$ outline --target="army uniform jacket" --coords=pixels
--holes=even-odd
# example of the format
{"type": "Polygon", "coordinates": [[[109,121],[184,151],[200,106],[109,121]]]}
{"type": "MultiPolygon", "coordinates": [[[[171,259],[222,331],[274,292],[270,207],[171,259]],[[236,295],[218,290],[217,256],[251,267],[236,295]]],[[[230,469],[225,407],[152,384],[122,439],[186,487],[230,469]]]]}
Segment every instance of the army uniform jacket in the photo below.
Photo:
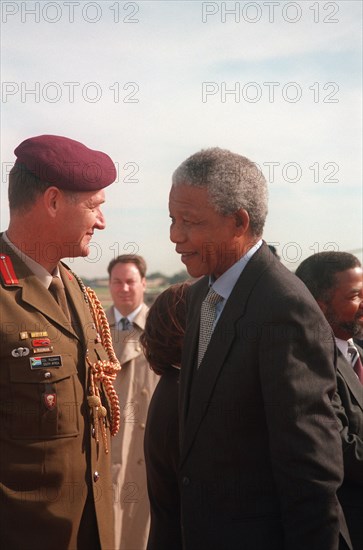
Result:
{"type": "Polygon", "coordinates": [[[28,550],[69,549],[95,549],[112,550],[113,543],[112,487],[110,473],[110,459],[101,442],[96,444],[87,399],[90,376],[86,353],[91,363],[101,359],[107,359],[83,293],[75,276],[60,263],[59,267],[74,322],[72,326],[50,293],[12,250],[0,238],[2,271],[5,275],[0,284],[1,299],[0,430],[0,539],[2,547],[11,550],[23,548],[28,550]]]}
{"type": "Polygon", "coordinates": [[[114,349],[122,368],[115,383],[115,388],[119,397],[121,412],[121,423],[119,432],[113,440],[112,453],[112,473],[114,490],[115,550],[142,550],[146,548],[149,531],[150,519],[150,514],[143,446],[146,421],[149,404],[159,378],[150,368],[143,354],[139,339],[144,328],[148,309],[144,303],[141,310],[133,321],[133,327],[131,331],[121,331],[116,327],[113,306],[106,313],[110,326],[114,349]]]}

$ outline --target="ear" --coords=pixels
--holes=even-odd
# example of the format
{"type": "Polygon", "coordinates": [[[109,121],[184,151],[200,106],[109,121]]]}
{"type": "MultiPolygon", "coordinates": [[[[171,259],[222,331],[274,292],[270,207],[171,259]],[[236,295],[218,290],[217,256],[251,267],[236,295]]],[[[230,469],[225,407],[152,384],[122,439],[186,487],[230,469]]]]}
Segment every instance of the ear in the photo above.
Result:
{"type": "Polygon", "coordinates": [[[62,192],[56,187],[53,186],[46,189],[43,196],[43,202],[46,209],[51,217],[55,217],[60,208],[61,200],[63,197],[62,192]]]}
{"type": "Polygon", "coordinates": [[[236,232],[237,235],[240,236],[246,233],[249,228],[250,222],[249,215],[245,209],[241,208],[233,214],[235,222],[236,232]]]}

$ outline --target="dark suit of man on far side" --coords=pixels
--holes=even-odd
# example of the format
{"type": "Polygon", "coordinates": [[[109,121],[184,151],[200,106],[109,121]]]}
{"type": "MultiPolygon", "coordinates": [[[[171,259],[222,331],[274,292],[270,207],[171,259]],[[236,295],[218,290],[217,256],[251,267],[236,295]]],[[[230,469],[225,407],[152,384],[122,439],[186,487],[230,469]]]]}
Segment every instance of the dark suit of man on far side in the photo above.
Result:
{"type": "Polygon", "coordinates": [[[362,349],[352,340],[363,332],[363,271],[359,260],[352,254],[345,252],[327,251],[307,257],[297,269],[296,274],[306,285],[318,303],[334,332],[338,355],[337,360],[337,390],[333,400],[342,442],[344,465],[344,481],[338,492],[338,497],[343,508],[354,550],[363,550],[363,382],[362,349]]]}
{"type": "MultiPolygon", "coordinates": [[[[344,481],[338,492],[338,497],[342,505],[346,518],[354,550],[363,549],[363,420],[363,387],[359,382],[346,358],[345,358],[339,350],[337,364],[337,381],[338,389],[333,403],[340,423],[345,473],[344,481]]],[[[360,354],[361,363],[363,361],[363,349],[356,346],[360,354]]]]}

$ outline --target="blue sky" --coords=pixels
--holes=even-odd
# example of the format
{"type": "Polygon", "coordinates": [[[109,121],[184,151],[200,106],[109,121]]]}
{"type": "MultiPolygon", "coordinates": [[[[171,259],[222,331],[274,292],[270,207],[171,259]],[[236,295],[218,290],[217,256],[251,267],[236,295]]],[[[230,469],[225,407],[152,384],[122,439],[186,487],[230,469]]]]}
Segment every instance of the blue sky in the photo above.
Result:
{"type": "Polygon", "coordinates": [[[2,2],[2,29],[1,230],[7,227],[6,173],[14,160],[13,149],[26,137],[47,133],[65,135],[108,153],[119,166],[119,180],[106,190],[106,230],[96,233],[90,258],[72,260],[71,265],[80,275],[103,277],[110,259],[117,253],[138,252],[148,261],[149,272],[162,271],[170,275],[183,268],[168,238],[168,194],[172,172],[186,157],[202,148],[217,146],[230,149],[256,161],[269,179],[270,203],[265,235],[267,242],[276,242],[284,263],[292,270],[311,253],[326,249],[355,250],[362,260],[362,118],[361,85],[362,3],[358,1],[323,2],[278,2],[273,9],[272,2],[185,2],[181,1],[107,2],[66,2],[2,2]],[[239,13],[226,15],[226,11],[235,7],[239,13]]]}

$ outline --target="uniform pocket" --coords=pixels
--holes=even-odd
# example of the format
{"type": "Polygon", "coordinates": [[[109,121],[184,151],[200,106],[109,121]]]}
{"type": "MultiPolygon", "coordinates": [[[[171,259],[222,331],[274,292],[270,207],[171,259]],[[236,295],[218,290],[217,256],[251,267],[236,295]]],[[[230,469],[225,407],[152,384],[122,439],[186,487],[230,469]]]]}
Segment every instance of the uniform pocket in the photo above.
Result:
{"type": "Polygon", "coordinates": [[[79,432],[80,401],[83,394],[74,360],[71,355],[64,354],[60,356],[44,356],[40,358],[38,363],[27,358],[22,358],[16,363],[12,363],[10,374],[11,399],[8,403],[8,410],[11,429],[11,438],[16,439],[29,439],[33,440],[46,439],[52,439],[77,436],[79,432]]]}

